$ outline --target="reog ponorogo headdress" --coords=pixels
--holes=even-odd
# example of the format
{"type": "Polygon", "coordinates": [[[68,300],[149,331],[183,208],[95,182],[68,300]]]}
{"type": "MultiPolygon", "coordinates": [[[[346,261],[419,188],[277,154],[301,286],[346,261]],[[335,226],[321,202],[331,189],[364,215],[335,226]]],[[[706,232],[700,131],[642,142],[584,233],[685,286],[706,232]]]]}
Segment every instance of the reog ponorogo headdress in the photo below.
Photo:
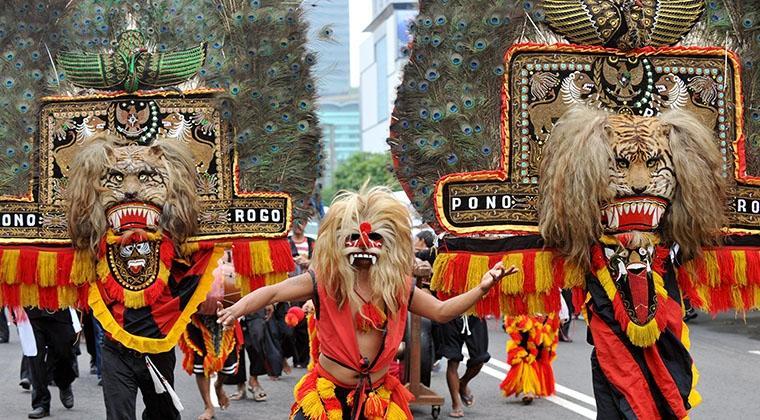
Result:
{"type": "Polygon", "coordinates": [[[286,236],[293,218],[307,219],[318,170],[320,133],[313,105],[316,92],[310,69],[316,58],[305,49],[305,25],[300,8],[277,2],[156,1],[151,3],[94,0],[73,2],[52,0],[35,2],[11,1],[0,19],[0,65],[3,75],[0,111],[0,234],[0,297],[4,305],[53,308],[91,304],[96,316],[114,338],[137,351],[154,352],[171,348],[210,286],[213,270],[220,253],[231,248],[243,293],[284,279],[293,267],[286,236]],[[159,330],[135,333],[107,309],[114,299],[141,316],[147,313],[159,330]]]}

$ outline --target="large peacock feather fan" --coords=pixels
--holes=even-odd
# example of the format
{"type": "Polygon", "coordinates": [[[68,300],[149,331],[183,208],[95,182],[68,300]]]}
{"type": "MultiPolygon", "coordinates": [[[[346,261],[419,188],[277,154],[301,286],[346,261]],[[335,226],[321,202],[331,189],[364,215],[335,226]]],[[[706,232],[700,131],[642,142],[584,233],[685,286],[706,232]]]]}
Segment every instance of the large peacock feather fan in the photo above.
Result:
{"type": "Polygon", "coordinates": [[[126,90],[151,89],[154,84],[168,85],[185,82],[180,88],[207,87],[225,89],[221,97],[222,118],[231,128],[228,132],[237,146],[242,188],[248,191],[286,191],[293,196],[295,218],[308,218],[310,199],[320,173],[320,133],[314,105],[316,93],[310,70],[315,61],[314,55],[306,50],[306,26],[298,2],[251,0],[167,0],[145,1],[99,0],[30,2],[14,0],[6,3],[0,21],[0,67],[4,89],[1,95],[0,134],[4,152],[0,158],[0,195],[11,194],[28,181],[31,173],[26,156],[30,154],[37,122],[38,99],[45,93],[79,93],[104,84],[126,90]],[[159,72],[133,71],[155,68],[158,64],[182,67],[183,74],[168,76],[159,72]],[[102,65],[106,69],[93,80],[74,65],[81,59],[88,70],[102,65]],[[128,56],[133,43],[144,43],[145,53],[139,56],[128,56]],[[136,74],[152,74],[151,78],[137,79],[136,74]],[[198,75],[185,83],[196,70],[198,75]]]}
{"type": "Polygon", "coordinates": [[[52,29],[60,17],[67,1],[44,1],[32,2],[15,0],[4,2],[0,16],[0,81],[0,143],[0,196],[17,196],[28,190],[29,183],[34,180],[33,155],[35,151],[33,147],[35,136],[37,132],[37,111],[39,107],[39,99],[45,91],[49,77],[55,78],[49,71],[51,62],[49,52],[57,50],[60,34],[52,29]]]}
{"type": "Polygon", "coordinates": [[[543,13],[531,1],[427,1],[421,2],[419,15],[411,25],[414,40],[409,51],[409,61],[404,67],[403,82],[398,88],[398,93],[392,120],[390,146],[396,165],[396,174],[404,186],[411,201],[424,220],[432,224],[435,220],[432,196],[436,180],[449,173],[496,169],[500,161],[499,113],[501,100],[500,93],[505,69],[503,59],[505,52],[517,39],[535,32],[525,16],[537,21],[543,20],[543,13]]]}
{"type": "MultiPolygon", "coordinates": [[[[448,173],[497,169],[500,163],[500,109],[505,53],[514,42],[537,42],[541,43],[570,42],[551,32],[546,22],[557,9],[579,9],[574,15],[579,19],[594,19],[581,9],[586,2],[573,0],[519,1],[479,1],[430,0],[420,2],[420,13],[412,25],[414,40],[409,51],[409,60],[405,67],[393,114],[389,143],[394,157],[395,171],[415,207],[426,222],[435,223],[433,194],[436,181],[448,173]]],[[[760,0],[707,0],[703,6],[690,1],[685,7],[671,2],[653,0],[644,2],[651,6],[684,7],[676,11],[695,17],[704,8],[699,24],[686,35],[680,45],[723,46],[738,53],[743,62],[743,83],[748,147],[760,148],[760,0]]],[[[747,154],[747,168],[760,168],[760,158],[755,154],[747,154]]],[[[595,1],[625,5],[626,1],[595,1]]],[[[585,34],[580,28],[577,36],[585,34]]],[[[676,40],[683,34],[674,34],[676,40]]]]}

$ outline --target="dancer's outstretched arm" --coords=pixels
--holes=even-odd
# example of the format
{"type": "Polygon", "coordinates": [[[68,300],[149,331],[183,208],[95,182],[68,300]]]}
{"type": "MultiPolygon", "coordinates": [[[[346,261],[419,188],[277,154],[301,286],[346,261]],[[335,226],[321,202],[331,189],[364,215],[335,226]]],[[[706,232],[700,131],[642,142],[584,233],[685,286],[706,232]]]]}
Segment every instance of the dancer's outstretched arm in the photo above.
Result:
{"type": "Polygon", "coordinates": [[[226,327],[232,325],[236,319],[242,316],[259,310],[269,304],[278,302],[293,301],[303,301],[313,298],[313,285],[311,277],[307,272],[300,275],[289,278],[277,284],[260,288],[248,294],[233,305],[227,308],[223,308],[222,304],[218,303],[217,309],[218,323],[222,324],[226,327]]]}
{"type": "Polygon", "coordinates": [[[440,301],[431,295],[420,290],[416,290],[410,307],[410,311],[416,314],[430,319],[439,323],[444,323],[460,315],[476,303],[481,298],[486,295],[491,288],[498,283],[503,277],[511,275],[518,271],[517,267],[512,266],[508,269],[504,268],[502,262],[499,262],[483,275],[480,285],[458,296],[449,299],[445,301],[440,301]]]}

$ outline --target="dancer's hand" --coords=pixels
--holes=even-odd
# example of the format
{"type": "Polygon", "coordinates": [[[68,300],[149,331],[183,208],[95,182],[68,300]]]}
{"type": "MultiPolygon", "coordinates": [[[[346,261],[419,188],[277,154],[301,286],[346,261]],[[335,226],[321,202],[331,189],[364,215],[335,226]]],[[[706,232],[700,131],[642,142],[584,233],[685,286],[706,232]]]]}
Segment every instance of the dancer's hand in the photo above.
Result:
{"type": "Polygon", "coordinates": [[[479,286],[483,294],[487,294],[490,289],[495,285],[503,278],[510,275],[517,273],[519,270],[515,266],[511,266],[509,269],[505,269],[502,262],[498,262],[487,272],[483,276],[481,282],[479,286]]]}
{"type": "Polygon", "coordinates": [[[235,321],[240,317],[236,313],[234,309],[235,305],[233,305],[228,308],[224,308],[221,302],[217,302],[217,323],[221,324],[226,330],[233,327],[235,321]]]}
{"type": "Polygon", "coordinates": [[[315,312],[315,307],[311,298],[303,304],[302,309],[305,313],[309,314],[315,312]]]}
{"type": "Polygon", "coordinates": [[[264,320],[267,321],[271,318],[274,312],[274,305],[270,304],[265,307],[265,315],[264,320]]]}

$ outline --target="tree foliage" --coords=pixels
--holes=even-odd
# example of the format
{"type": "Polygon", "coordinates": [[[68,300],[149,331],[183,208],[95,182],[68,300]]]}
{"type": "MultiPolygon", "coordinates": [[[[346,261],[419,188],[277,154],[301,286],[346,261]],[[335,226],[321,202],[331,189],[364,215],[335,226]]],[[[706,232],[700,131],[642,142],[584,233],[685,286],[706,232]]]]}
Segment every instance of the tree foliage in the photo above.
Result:
{"type": "Polygon", "coordinates": [[[324,188],[322,196],[325,204],[329,204],[336,192],[343,190],[349,190],[356,191],[363,185],[365,181],[369,180],[368,186],[386,186],[395,191],[401,188],[391,169],[392,165],[389,152],[382,153],[357,152],[339,164],[335,170],[332,184],[324,188]]]}

